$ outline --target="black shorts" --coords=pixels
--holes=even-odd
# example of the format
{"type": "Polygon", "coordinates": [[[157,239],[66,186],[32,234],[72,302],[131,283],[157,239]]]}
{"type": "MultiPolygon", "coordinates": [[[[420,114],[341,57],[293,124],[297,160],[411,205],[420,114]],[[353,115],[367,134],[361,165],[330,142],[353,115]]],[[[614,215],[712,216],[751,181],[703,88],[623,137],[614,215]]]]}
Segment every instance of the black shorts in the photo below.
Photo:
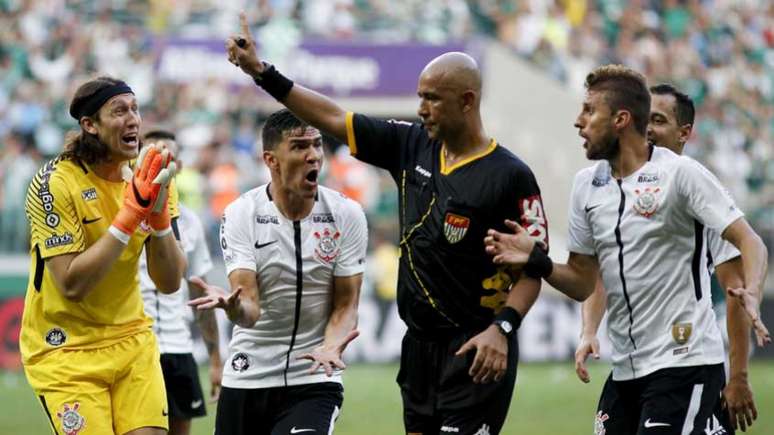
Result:
{"type": "Polygon", "coordinates": [[[595,419],[595,433],[609,435],[679,435],[683,434],[700,435],[724,435],[733,433],[727,413],[720,408],[720,396],[725,383],[725,372],[722,364],[714,365],[670,368],[659,370],[642,378],[625,381],[613,381],[611,375],[605,383],[595,419]]]}
{"type": "Polygon", "coordinates": [[[509,341],[508,364],[506,375],[499,381],[486,384],[474,384],[468,372],[475,357],[475,349],[458,358],[455,353],[466,341],[478,333],[466,333],[451,339],[439,341],[428,341],[419,339],[408,333],[403,338],[400,369],[397,378],[403,401],[405,431],[427,434],[437,434],[472,435],[477,433],[498,434],[505,420],[513,392],[517,369],[518,355],[518,342],[515,334],[509,341]]]}
{"type": "Polygon", "coordinates": [[[343,389],[340,383],[329,382],[295,386],[257,389],[242,389],[222,387],[218,403],[215,427],[215,435],[287,435],[291,433],[327,434],[331,433],[343,402],[343,389]]]}
{"type": "Polygon", "coordinates": [[[206,409],[198,374],[198,368],[192,354],[162,354],[160,359],[167,395],[169,418],[174,419],[188,420],[206,415],[206,409]]]}

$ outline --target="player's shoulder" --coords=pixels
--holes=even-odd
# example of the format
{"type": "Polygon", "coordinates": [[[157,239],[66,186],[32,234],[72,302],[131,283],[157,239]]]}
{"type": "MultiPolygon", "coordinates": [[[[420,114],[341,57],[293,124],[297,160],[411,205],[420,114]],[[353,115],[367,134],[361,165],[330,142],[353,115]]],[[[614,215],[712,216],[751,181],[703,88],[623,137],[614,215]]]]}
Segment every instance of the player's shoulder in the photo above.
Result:
{"type": "Polygon", "coordinates": [[[489,159],[486,160],[488,165],[493,170],[518,176],[522,176],[526,175],[533,176],[533,172],[527,163],[509,149],[498,143],[492,151],[489,159]]]}
{"type": "Polygon", "coordinates": [[[324,186],[318,186],[318,200],[324,204],[324,208],[333,215],[337,215],[343,218],[348,219],[354,218],[358,216],[364,216],[364,212],[362,207],[358,202],[338,191],[324,186]]]}
{"type": "Polygon", "coordinates": [[[577,172],[574,179],[574,184],[580,188],[604,187],[611,182],[612,178],[611,169],[609,163],[605,160],[599,160],[593,164],[582,169],[577,172]]]}
{"type": "Polygon", "coordinates": [[[271,200],[268,190],[269,184],[264,184],[243,193],[227,206],[226,206],[224,214],[234,216],[260,210],[268,204],[271,200]]]}

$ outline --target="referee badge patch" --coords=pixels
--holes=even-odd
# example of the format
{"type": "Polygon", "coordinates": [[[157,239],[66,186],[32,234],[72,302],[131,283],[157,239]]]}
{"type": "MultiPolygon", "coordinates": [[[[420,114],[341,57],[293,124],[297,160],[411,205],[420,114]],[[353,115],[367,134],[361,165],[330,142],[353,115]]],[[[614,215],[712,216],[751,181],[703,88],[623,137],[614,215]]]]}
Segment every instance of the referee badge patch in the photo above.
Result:
{"type": "Polygon", "coordinates": [[[652,189],[648,187],[641,190],[636,188],[634,191],[637,196],[633,207],[638,213],[647,218],[653,215],[658,209],[660,197],[660,188],[656,188],[652,189]]]}
{"type": "Polygon", "coordinates": [[[692,323],[675,323],[672,327],[672,335],[676,343],[681,345],[687,343],[691,335],[692,331],[692,323]]]}
{"type": "Polygon", "coordinates": [[[444,222],[444,235],[449,243],[454,244],[462,240],[464,237],[470,225],[470,219],[466,217],[452,213],[447,213],[444,222]]]}

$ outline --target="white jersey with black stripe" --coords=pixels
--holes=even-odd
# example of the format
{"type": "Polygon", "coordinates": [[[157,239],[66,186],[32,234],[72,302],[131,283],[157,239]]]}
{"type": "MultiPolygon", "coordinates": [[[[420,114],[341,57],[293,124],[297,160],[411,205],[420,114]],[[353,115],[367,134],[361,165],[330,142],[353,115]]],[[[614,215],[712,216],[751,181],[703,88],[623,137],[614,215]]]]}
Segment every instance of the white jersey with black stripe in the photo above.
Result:
{"type": "Polygon", "coordinates": [[[267,184],[245,193],[226,208],[221,227],[221,243],[227,274],[239,268],[254,271],[259,286],[260,318],[251,328],[235,326],[224,371],[222,385],[233,388],[265,388],[327,382],[341,382],[340,372],[336,370],[331,378],[323,372],[308,374],[311,363],[307,360],[298,360],[297,356],[311,351],[322,343],[332,307],[333,278],[357,275],[364,272],[367,241],[366,218],[360,205],[336,191],[320,186],[312,212],[305,218],[296,222],[285,218],[272,200],[267,184]]]}
{"type": "Polygon", "coordinates": [[[719,235],[732,222],[743,216],[727,192],[710,172],[689,157],[679,156],[665,148],[655,147],[647,164],[624,179],[613,178],[608,161],[601,161],[577,174],[574,181],[570,206],[569,251],[598,257],[607,296],[608,331],[613,347],[613,380],[625,380],[639,378],[662,368],[722,363],[724,359],[722,339],[711,307],[710,276],[705,226],[719,235]]]}
{"type": "Polygon", "coordinates": [[[179,203],[180,215],[177,224],[179,230],[181,247],[186,256],[187,266],[180,288],[176,292],[169,294],[164,294],[158,291],[148,273],[146,257],[145,252],[140,258],[140,284],[145,313],[154,320],[153,328],[161,353],[178,354],[193,353],[193,343],[189,325],[193,317],[192,309],[187,306],[189,295],[187,280],[194,276],[203,277],[211,270],[213,266],[206,242],[203,226],[196,213],[179,203]]]}

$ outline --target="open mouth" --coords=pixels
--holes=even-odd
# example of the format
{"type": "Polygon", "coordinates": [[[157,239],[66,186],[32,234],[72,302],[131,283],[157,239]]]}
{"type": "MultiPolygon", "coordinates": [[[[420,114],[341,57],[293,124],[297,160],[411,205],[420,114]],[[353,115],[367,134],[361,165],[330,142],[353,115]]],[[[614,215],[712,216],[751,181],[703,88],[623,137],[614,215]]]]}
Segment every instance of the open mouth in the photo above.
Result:
{"type": "Polygon", "coordinates": [[[314,169],[307,173],[307,174],[305,178],[308,182],[313,183],[317,183],[318,178],[319,174],[319,170],[315,169],[314,169]]]}
{"type": "Polygon", "coordinates": [[[123,143],[123,144],[131,146],[137,146],[138,144],[138,134],[136,133],[129,133],[122,136],[121,139],[123,143]]]}

